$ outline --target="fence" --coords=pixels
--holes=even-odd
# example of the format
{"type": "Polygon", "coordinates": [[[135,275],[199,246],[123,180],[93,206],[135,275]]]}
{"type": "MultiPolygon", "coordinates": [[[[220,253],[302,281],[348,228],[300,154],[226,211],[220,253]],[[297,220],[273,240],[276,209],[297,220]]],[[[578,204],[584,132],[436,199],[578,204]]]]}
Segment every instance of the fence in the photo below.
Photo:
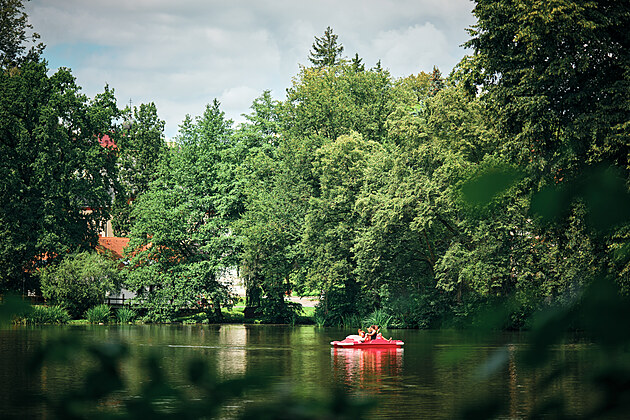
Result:
{"type": "Polygon", "coordinates": [[[108,297],[105,299],[105,303],[111,307],[124,307],[125,305],[130,306],[131,306],[132,300],[133,299],[127,298],[126,299],[124,294],[122,294],[122,297],[108,297]]]}

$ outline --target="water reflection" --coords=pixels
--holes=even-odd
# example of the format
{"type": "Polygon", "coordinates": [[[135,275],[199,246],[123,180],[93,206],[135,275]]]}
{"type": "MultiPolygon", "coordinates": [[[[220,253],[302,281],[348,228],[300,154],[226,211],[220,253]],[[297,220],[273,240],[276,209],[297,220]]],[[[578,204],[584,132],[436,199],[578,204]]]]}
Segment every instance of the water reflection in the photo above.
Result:
{"type": "Polygon", "coordinates": [[[221,328],[219,331],[219,339],[218,341],[220,348],[216,356],[217,360],[217,372],[220,377],[226,377],[243,375],[246,373],[247,361],[247,352],[245,348],[248,342],[247,331],[244,327],[237,328],[221,328]]]}
{"type": "MultiPolygon", "coordinates": [[[[129,388],[129,396],[137,395],[148,379],[142,363],[151,355],[157,357],[167,377],[175,387],[188,390],[187,361],[194,357],[207,363],[210,374],[222,381],[237,378],[243,375],[269,375],[279,382],[287,382],[306,395],[313,394],[342,385],[352,393],[378,396],[372,418],[402,419],[417,418],[449,418],[457,407],[482,391],[498,397],[507,404],[506,409],[510,418],[520,418],[530,412],[533,403],[549,397],[540,393],[536,383],[554,372],[558,365],[534,372],[525,369],[519,359],[520,335],[510,333],[492,340],[445,331],[399,330],[396,335],[405,341],[405,348],[373,349],[330,348],[329,343],[347,332],[342,330],[317,328],[309,326],[217,325],[149,325],[111,326],[89,326],[17,328],[0,332],[0,418],[47,418],[49,414],[42,398],[44,394],[55,398],[77,388],[85,375],[94,365],[94,359],[82,353],[71,355],[71,363],[46,363],[41,371],[32,376],[27,369],[29,359],[42,344],[64,335],[83,343],[123,342],[129,347],[129,356],[120,366],[129,388]],[[508,343],[505,364],[482,382],[478,378],[479,366],[508,343]]],[[[596,396],[584,381],[585,366],[593,363],[585,346],[563,345],[556,350],[557,361],[568,374],[556,380],[555,389],[567,396],[569,407],[576,413],[582,413],[596,396]]],[[[270,397],[268,392],[248,396],[254,402],[270,397]]]]}
{"type": "Polygon", "coordinates": [[[381,389],[380,385],[384,382],[388,382],[400,376],[402,372],[404,349],[400,348],[359,349],[349,348],[339,348],[335,347],[331,349],[331,357],[334,377],[338,383],[342,383],[360,388],[370,388],[381,389]]]}

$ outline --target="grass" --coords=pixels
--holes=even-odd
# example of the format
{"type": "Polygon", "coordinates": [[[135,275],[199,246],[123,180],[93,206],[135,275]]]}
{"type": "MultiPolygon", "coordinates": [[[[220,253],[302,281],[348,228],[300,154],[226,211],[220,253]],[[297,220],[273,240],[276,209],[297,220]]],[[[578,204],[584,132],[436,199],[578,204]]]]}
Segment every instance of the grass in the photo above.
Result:
{"type": "Polygon", "coordinates": [[[353,314],[355,315],[347,315],[343,317],[341,322],[343,327],[356,328],[363,328],[364,321],[363,323],[363,321],[359,315],[353,314]]]}
{"type": "Polygon", "coordinates": [[[312,319],[314,316],[316,307],[303,307],[304,316],[312,319]]]}

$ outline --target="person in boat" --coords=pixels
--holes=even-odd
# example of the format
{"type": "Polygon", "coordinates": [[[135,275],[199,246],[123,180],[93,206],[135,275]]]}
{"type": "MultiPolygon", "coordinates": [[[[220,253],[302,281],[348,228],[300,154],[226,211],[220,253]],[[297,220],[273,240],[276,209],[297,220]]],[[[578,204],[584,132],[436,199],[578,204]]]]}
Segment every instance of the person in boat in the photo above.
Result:
{"type": "Polygon", "coordinates": [[[372,341],[372,340],[376,338],[377,334],[377,330],[375,325],[372,325],[368,327],[366,335],[366,342],[372,341]]]}
{"type": "Polygon", "coordinates": [[[358,334],[354,335],[349,335],[345,338],[347,339],[356,340],[354,341],[364,342],[366,338],[366,334],[360,327],[358,330],[358,334]]]}
{"type": "Polygon", "coordinates": [[[376,325],[372,326],[375,328],[376,332],[376,339],[380,339],[385,340],[391,342],[392,340],[391,336],[389,339],[385,339],[381,332],[381,330],[380,326],[376,325]]]}

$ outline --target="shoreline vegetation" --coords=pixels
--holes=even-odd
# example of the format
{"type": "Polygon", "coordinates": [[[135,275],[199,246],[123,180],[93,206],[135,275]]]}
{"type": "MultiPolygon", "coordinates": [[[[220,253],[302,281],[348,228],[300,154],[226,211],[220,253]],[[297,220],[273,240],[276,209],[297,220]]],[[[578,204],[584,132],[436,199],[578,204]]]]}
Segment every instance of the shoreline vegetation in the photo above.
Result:
{"type": "MultiPolygon", "coordinates": [[[[13,315],[12,325],[94,325],[129,324],[181,324],[185,325],[194,324],[260,324],[265,322],[261,317],[246,318],[244,313],[246,306],[242,304],[235,304],[231,309],[223,308],[221,319],[214,318],[214,314],[204,311],[182,311],[181,315],[176,314],[172,320],[161,322],[155,322],[142,315],[144,311],[130,307],[118,308],[113,308],[103,304],[90,308],[82,318],[72,318],[66,309],[57,305],[30,305],[21,313],[13,315]]],[[[316,325],[315,312],[315,306],[304,306],[299,312],[294,321],[286,324],[299,325],[316,325]]]]}

